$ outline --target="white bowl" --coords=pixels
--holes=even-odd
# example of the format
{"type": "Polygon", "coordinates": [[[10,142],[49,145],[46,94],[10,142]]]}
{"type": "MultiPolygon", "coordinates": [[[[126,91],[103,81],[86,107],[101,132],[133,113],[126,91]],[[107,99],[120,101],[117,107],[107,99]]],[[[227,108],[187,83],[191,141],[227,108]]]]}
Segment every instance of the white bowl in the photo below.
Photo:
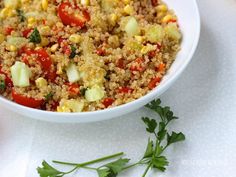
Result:
{"type": "Polygon", "coordinates": [[[178,54],[177,58],[164,78],[158,87],[146,95],[132,102],[119,106],[112,108],[99,111],[92,112],[72,113],[65,113],[49,112],[25,107],[10,101],[4,98],[0,97],[0,105],[5,107],[8,109],[25,116],[28,117],[40,120],[55,122],[75,122],[73,123],[90,122],[99,121],[109,119],[123,115],[138,109],[159,96],[171,86],[177,79],[184,70],[190,61],[196,49],[199,40],[200,32],[200,18],[198,9],[197,4],[195,0],[164,0],[170,8],[174,10],[177,15],[179,19],[179,23],[183,34],[183,40],[181,46],[181,50],[178,54]]]}

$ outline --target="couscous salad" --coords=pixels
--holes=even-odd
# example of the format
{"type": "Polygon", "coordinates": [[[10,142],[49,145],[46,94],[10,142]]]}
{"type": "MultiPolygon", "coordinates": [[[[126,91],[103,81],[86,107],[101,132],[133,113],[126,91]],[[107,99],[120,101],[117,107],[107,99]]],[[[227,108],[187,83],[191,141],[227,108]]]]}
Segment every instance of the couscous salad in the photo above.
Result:
{"type": "Polygon", "coordinates": [[[177,19],[173,11],[169,9],[164,2],[157,0],[36,0],[0,0],[0,92],[3,97],[25,106],[49,111],[66,112],[73,112],[94,111],[116,106],[130,102],[143,96],[157,87],[175,59],[176,55],[180,49],[181,38],[182,38],[177,19]]]}

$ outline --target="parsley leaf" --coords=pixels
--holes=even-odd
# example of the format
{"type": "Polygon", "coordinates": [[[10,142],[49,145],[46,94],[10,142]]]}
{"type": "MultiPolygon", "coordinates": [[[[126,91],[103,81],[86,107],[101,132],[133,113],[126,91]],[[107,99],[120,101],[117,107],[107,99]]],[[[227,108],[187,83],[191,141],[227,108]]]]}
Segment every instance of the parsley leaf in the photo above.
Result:
{"type": "Polygon", "coordinates": [[[150,138],[148,139],[148,143],[144,156],[144,158],[151,157],[153,154],[153,145],[154,145],[153,141],[150,140],[150,138]]]}
{"type": "Polygon", "coordinates": [[[109,169],[98,169],[97,172],[99,177],[108,177],[109,173],[110,175],[109,169]]]}
{"type": "Polygon", "coordinates": [[[98,172],[99,177],[115,177],[122,171],[125,166],[129,161],[130,160],[125,158],[121,158],[117,160],[104,165],[97,169],[97,174],[98,172]]]}
{"type": "Polygon", "coordinates": [[[156,143],[155,154],[155,156],[159,156],[163,151],[164,150],[162,146],[158,143],[156,143]]]}
{"type": "Polygon", "coordinates": [[[181,131],[180,133],[172,132],[171,136],[170,134],[167,134],[167,145],[169,145],[177,142],[184,141],[185,140],[185,136],[181,131]]]}
{"type": "Polygon", "coordinates": [[[165,137],[167,133],[167,132],[166,128],[165,130],[166,126],[164,122],[160,122],[159,125],[159,130],[157,134],[159,136],[157,137],[159,141],[162,141],[165,137]]]}
{"type": "Polygon", "coordinates": [[[160,106],[161,102],[161,101],[159,98],[158,100],[154,100],[149,104],[146,105],[146,107],[154,111],[159,114],[160,117],[163,123],[164,122],[166,124],[167,124],[171,121],[175,119],[179,119],[175,116],[174,116],[173,112],[170,109],[170,107],[162,107],[160,106]]]}
{"type": "Polygon", "coordinates": [[[119,174],[115,173],[109,169],[99,169],[97,170],[99,177],[115,177],[119,174]]]}
{"type": "Polygon", "coordinates": [[[112,172],[117,173],[121,172],[124,166],[128,163],[130,159],[123,158],[125,159],[121,158],[113,162],[106,164],[105,167],[109,168],[112,172]]]}
{"type": "Polygon", "coordinates": [[[142,118],[143,122],[147,125],[146,131],[150,133],[155,133],[155,129],[157,128],[157,124],[156,120],[152,119],[147,118],[149,117],[144,117],[142,118]]]}
{"type": "Polygon", "coordinates": [[[34,28],[34,29],[30,36],[29,37],[29,41],[34,43],[37,44],[41,43],[41,37],[39,32],[37,28],[34,28]]]}
{"type": "Polygon", "coordinates": [[[51,166],[45,161],[42,162],[42,167],[38,167],[37,169],[38,173],[40,176],[41,177],[61,177],[65,174],[64,173],[57,170],[51,166]]]}
{"type": "Polygon", "coordinates": [[[167,160],[165,156],[161,156],[159,157],[155,157],[152,162],[153,163],[153,167],[158,169],[163,172],[165,171],[167,166],[168,166],[169,162],[167,160]]]}
{"type": "Polygon", "coordinates": [[[158,108],[160,106],[161,102],[161,100],[159,99],[151,101],[148,105],[147,103],[146,107],[149,107],[147,108],[151,109],[155,111],[157,107],[158,108]]]}

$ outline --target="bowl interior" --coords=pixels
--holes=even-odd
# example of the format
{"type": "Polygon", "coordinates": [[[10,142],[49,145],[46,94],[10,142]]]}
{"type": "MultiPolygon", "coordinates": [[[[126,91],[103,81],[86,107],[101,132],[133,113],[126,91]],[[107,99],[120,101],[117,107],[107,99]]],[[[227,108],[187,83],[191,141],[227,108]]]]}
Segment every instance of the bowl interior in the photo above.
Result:
{"type": "Polygon", "coordinates": [[[29,108],[19,105],[8,100],[4,98],[0,97],[0,105],[1,105],[13,111],[25,116],[37,119],[46,121],[61,122],[88,122],[99,121],[119,116],[138,109],[146,104],[155,98],[159,96],[171,86],[180,75],[186,67],[190,61],[196,49],[198,43],[200,32],[200,19],[197,5],[195,0],[163,0],[168,4],[169,8],[173,9],[178,17],[180,28],[183,34],[183,38],[181,46],[181,51],[179,52],[175,61],[159,86],[149,93],[139,99],[124,105],[118,106],[114,108],[93,112],[73,113],[64,113],[48,112],[29,108]]]}

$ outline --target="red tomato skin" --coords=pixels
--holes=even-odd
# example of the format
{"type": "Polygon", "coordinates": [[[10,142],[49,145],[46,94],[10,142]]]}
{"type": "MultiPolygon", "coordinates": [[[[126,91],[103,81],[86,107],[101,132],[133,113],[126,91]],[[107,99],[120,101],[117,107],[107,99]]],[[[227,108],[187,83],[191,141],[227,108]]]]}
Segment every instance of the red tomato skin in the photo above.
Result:
{"type": "Polygon", "coordinates": [[[23,31],[22,32],[22,36],[26,38],[28,38],[29,34],[34,30],[30,28],[31,29],[26,29],[23,31]]]}
{"type": "Polygon", "coordinates": [[[122,58],[118,60],[116,64],[118,68],[123,69],[125,68],[125,63],[124,58],[123,60],[122,58]]]}
{"type": "Polygon", "coordinates": [[[34,50],[31,49],[26,47],[27,46],[23,46],[22,48],[18,50],[18,54],[20,57],[23,53],[24,54],[30,55],[35,54],[34,50]]]}
{"type": "Polygon", "coordinates": [[[67,83],[69,84],[65,84],[68,85],[68,91],[70,94],[71,95],[79,95],[80,93],[80,85],[79,85],[75,83],[70,84],[72,83],[67,83]]]}
{"type": "Polygon", "coordinates": [[[151,2],[153,6],[157,6],[159,4],[159,0],[151,0],[151,2]]]}
{"type": "Polygon", "coordinates": [[[102,48],[98,48],[96,51],[96,54],[100,56],[105,56],[106,55],[106,51],[102,48]]]}
{"type": "MultiPolygon", "coordinates": [[[[18,54],[20,55],[25,54],[29,56],[32,55],[37,55],[37,60],[41,65],[41,66],[45,73],[47,79],[51,81],[51,82],[55,82],[57,75],[54,69],[52,68],[53,64],[51,59],[46,50],[44,49],[33,50],[25,47],[22,47],[22,48],[18,54]]],[[[27,64],[28,64],[28,61],[27,56],[24,56],[22,59],[23,62],[27,64]]]]}
{"type": "Polygon", "coordinates": [[[21,105],[32,108],[39,108],[44,102],[45,101],[41,99],[39,100],[35,100],[37,99],[27,97],[17,93],[13,90],[12,91],[12,97],[15,102],[21,105]]]}
{"type": "Polygon", "coordinates": [[[156,71],[160,72],[164,72],[166,68],[166,64],[162,63],[161,63],[156,67],[156,71]]]}
{"type": "Polygon", "coordinates": [[[22,62],[23,62],[27,65],[29,65],[28,57],[27,56],[23,56],[22,58],[22,62]]]}
{"type": "Polygon", "coordinates": [[[59,102],[58,101],[54,101],[51,106],[52,111],[58,110],[57,109],[58,105],[59,107],[59,102]]]}
{"type": "Polygon", "coordinates": [[[160,83],[161,79],[160,77],[155,77],[157,78],[154,78],[149,82],[148,87],[151,91],[153,89],[158,85],[156,84],[160,83]]]}
{"type": "MultiPolygon", "coordinates": [[[[85,26],[86,21],[90,20],[89,12],[85,11],[82,12],[83,16],[75,16],[74,14],[70,14],[65,11],[66,8],[69,7],[73,8],[71,4],[71,3],[68,2],[64,2],[60,4],[58,8],[58,14],[64,25],[68,25],[73,26],[73,25],[81,27],[81,28],[85,26]]],[[[74,8],[78,9],[80,8],[76,7],[74,8]]]]}
{"type": "Polygon", "coordinates": [[[57,39],[57,43],[58,41],[59,46],[61,46],[61,44],[67,39],[60,37],[57,39]]]}
{"type": "Polygon", "coordinates": [[[47,22],[46,19],[43,19],[42,22],[43,25],[46,25],[47,22]]]}
{"type": "Polygon", "coordinates": [[[71,50],[69,46],[68,45],[64,45],[62,48],[62,49],[64,53],[65,54],[69,56],[71,54],[71,50]]]}
{"type": "Polygon", "coordinates": [[[151,59],[155,57],[156,55],[156,50],[152,50],[154,51],[150,51],[148,54],[149,59],[151,59]]]}
{"type": "Polygon", "coordinates": [[[51,71],[46,71],[46,78],[50,81],[54,83],[56,83],[56,79],[57,75],[55,70],[49,70],[51,71]]]}
{"type": "Polygon", "coordinates": [[[128,87],[122,87],[118,89],[118,93],[132,93],[134,90],[132,88],[128,87]]]}
{"type": "Polygon", "coordinates": [[[37,49],[39,50],[35,50],[35,54],[39,55],[38,56],[37,59],[42,66],[43,69],[47,71],[49,71],[51,69],[52,63],[50,56],[48,54],[45,49],[37,49]]]}
{"type": "Polygon", "coordinates": [[[15,29],[11,27],[7,27],[6,29],[5,27],[5,34],[7,35],[11,35],[11,34],[14,30],[15,29]]]}
{"type": "Polygon", "coordinates": [[[166,23],[176,23],[178,21],[175,19],[171,19],[166,23]]]}
{"type": "Polygon", "coordinates": [[[12,88],[13,87],[13,83],[11,79],[7,76],[5,75],[6,76],[5,80],[5,84],[9,87],[12,88]]]}
{"type": "Polygon", "coordinates": [[[102,103],[105,107],[106,108],[113,104],[114,100],[113,98],[105,98],[102,102],[102,103]]]}
{"type": "Polygon", "coordinates": [[[86,20],[86,21],[90,21],[91,17],[90,19],[90,15],[88,11],[86,10],[84,10],[83,13],[83,15],[86,20]]]}

